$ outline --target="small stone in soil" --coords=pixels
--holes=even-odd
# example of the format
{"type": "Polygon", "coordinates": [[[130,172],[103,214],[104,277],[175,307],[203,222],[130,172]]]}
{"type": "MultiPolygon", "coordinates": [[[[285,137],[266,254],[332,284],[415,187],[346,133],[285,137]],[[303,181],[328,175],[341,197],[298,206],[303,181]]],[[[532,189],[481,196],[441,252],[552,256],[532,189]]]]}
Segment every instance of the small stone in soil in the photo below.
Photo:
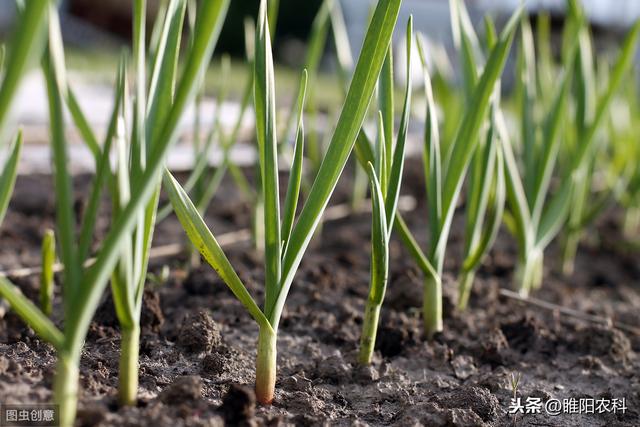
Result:
{"type": "Polygon", "coordinates": [[[177,378],[174,382],[163,390],[157,398],[164,403],[173,405],[191,401],[202,399],[202,386],[203,388],[202,379],[198,376],[182,376],[177,378]]]}
{"type": "Polygon", "coordinates": [[[223,399],[220,409],[227,425],[240,426],[252,425],[255,412],[255,408],[256,400],[254,391],[250,388],[242,385],[233,384],[223,399]]]}
{"type": "Polygon", "coordinates": [[[194,315],[187,316],[179,332],[177,340],[177,345],[189,353],[211,352],[215,348],[221,344],[221,336],[220,331],[217,325],[206,311],[200,311],[194,315]]]}

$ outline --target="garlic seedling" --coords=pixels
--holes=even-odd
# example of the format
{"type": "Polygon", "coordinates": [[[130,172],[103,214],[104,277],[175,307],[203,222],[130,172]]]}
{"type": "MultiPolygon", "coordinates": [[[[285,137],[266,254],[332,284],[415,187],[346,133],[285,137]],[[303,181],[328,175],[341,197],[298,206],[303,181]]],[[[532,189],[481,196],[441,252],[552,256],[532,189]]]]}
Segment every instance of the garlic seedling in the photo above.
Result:
{"type": "MultiPolygon", "coordinates": [[[[294,222],[300,185],[304,135],[302,121],[303,102],[298,103],[298,126],[294,158],[284,210],[281,217],[279,194],[277,157],[278,149],[276,132],[274,71],[267,14],[267,2],[262,0],[256,36],[254,95],[259,152],[261,184],[264,197],[264,211],[261,217],[264,227],[265,269],[265,299],[263,309],[259,307],[244,285],[187,195],[171,175],[165,171],[164,181],[175,211],[189,238],[245,307],[259,326],[258,353],[256,364],[256,395],[259,403],[268,404],[273,402],[276,376],[276,345],[278,328],[286,300],[297,270],[350,154],[363,122],[390,43],[402,0],[379,0],[371,21],[349,91],[332,138],[313,184],[299,216],[294,222]]],[[[299,99],[303,101],[306,88],[306,78],[303,76],[299,99]]]]}

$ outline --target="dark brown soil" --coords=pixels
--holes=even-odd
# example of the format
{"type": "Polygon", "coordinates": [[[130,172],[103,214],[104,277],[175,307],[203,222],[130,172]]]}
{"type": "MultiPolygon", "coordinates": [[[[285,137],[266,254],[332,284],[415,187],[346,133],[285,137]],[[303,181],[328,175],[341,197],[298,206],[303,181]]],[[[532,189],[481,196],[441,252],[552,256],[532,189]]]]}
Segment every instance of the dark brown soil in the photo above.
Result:
{"type": "MultiPolygon", "coordinates": [[[[325,224],[321,240],[311,247],[298,272],[280,327],[276,400],[272,407],[258,406],[252,391],[257,327],[219,278],[206,266],[189,273],[184,270],[186,256],[151,263],[154,270],[166,263],[171,267],[170,280],[163,285],[149,284],[145,297],[140,355],[140,402],[136,408],[119,408],[116,402],[119,333],[110,298],[105,298],[89,334],[82,363],[82,392],[78,425],[125,426],[303,425],[492,426],[523,425],[640,426],[640,335],[590,323],[502,296],[498,290],[510,287],[516,247],[508,234],[503,234],[478,275],[468,311],[462,315],[453,311],[456,291],[453,273],[459,268],[462,225],[454,226],[445,275],[445,331],[429,343],[421,338],[421,275],[398,241],[392,243],[391,279],[382,316],[374,366],[362,369],[354,363],[368,283],[369,215],[361,214],[325,224]],[[517,396],[547,399],[626,398],[626,414],[520,415],[514,419],[507,411],[512,394],[511,377],[521,375],[517,396]]],[[[556,273],[557,247],[548,252],[544,288],[535,295],[543,300],[640,328],[640,256],[625,252],[614,212],[591,231],[577,258],[577,274],[567,279],[556,273]]],[[[56,354],[0,302],[0,404],[50,401],[56,354]]],[[[53,225],[54,201],[48,177],[20,177],[14,200],[0,232],[0,270],[39,264],[39,242],[45,228],[53,225]]],[[[206,219],[216,234],[250,225],[248,206],[237,199],[233,186],[226,182],[206,219]]],[[[263,271],[259,256],[247,242],[226,248],[229,258],[256,299],[262,300],[263,271]]],[[[405,192],[417,196],[418,208],[405,216],[422,243],[427,242],[420,170],[416,161],[408,164],[405,192]]],[[[171,243],[185,239],[173,217],[159,227],[155,244],[171,243]]],[[[27,296],[36,297],[37,277],[17,281],[27,296]]],[[[79,198],[87,186],[86,178],[77,180],[79,198]]],[[[344,200],[348,190],[345,185],[333,202],[344,200]]],[[[109,228],[106,214],[99,225],[102,230],[109,228]]]]}

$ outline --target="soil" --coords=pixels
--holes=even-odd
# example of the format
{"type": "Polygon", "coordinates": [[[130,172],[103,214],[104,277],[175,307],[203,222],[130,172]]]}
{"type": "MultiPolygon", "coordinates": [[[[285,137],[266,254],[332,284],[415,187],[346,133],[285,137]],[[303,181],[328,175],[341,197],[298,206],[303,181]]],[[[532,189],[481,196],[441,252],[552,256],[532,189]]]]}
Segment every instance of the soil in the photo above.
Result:
{"type": "MultiPolygon", "coordinates": [[[[479,272],[466,313],[453,311],[456,292],[454,273],[459,270],[463,226],[459,219],[454,227],[445,274],[445,331],[430,341],[422,339],[420,315],[422,276],[398,241],[392,241],[391,274],[372,367],[358,367],[355,358],[368,286],[370,219],[365,213],[325,224],[320,238],[311,246],[300,267],[283,315],[278,341],[278,377],[275,403],[267,408],[256,404],[253,389],[257,327],[221,280],[206,266],[186,271],[187,255],[151,262],[154,272],[168,264],[172,271],[167,283],[149,283],[145,292],[140,357],[140,397],[137,407],[119,408],[116,399],[119,332],[110,297],[106,296],[91,326],[81,364],[81,398],[77,425],[96,426],[338,425],[453,426],[505,426],[509,425],[640,426],[640,336],[632,331],[588,322],[501,295],[500,289],[511,287],[516,250],[514,240],[504,231],[479,272]],[[548,415],[544,413],[513,416],[507,413],[513,391],[512,379],[519,378],[516,396],[549,399],[626,399],[626,413],[548,415]]],[[[578,255],[576,273],[568,279],[557,273],[558,248],[553,246],[547,254],[544,287],[534,295],[543,300],[640,328],[640,256],[626,251],[618,225],[620,212],[611,212],[591,230],[578,255]]],[[[50,388],[55,367],[55,353],[0,302],[0,403],[42,403],[51,400],[50,388]]],[[[53,226],[55,204],[49,176],[26,176],[18,179],[15,196],[0,232],[0,270],[39,265],[39,242],[46,228],[53,226]]],[[[216,234],[250,226],[250,208],[239,199],[231,182],[225,182],[206,219],[216,234]]],[[[224,249],[255,299],[262,301],[263,270],[260,256],[249,243],[239,243],[224,249]]],[[[404,192],[416,196],[418,207],[404,216],[423,244],[427,241],[422,176],[418,161],[407,164],[404,192]]],[[[185,241],[177,222],[172,216],[161,224],[156,233],[155,245],[185,241]]],[[[16,280],[26,295],[36,299],[38,277],[16,280]]],[[[76,181],[77,200],[83,200],[90,180],[80,176],[76,181]]],[[[332,203],[347,200],[348,180],[343,180],[332,203]]],[[[106,212],[98,224],[103,233],[109,226],[106,212]]],[[[59,295],[53,320],[61,324],[59,295]]]]}

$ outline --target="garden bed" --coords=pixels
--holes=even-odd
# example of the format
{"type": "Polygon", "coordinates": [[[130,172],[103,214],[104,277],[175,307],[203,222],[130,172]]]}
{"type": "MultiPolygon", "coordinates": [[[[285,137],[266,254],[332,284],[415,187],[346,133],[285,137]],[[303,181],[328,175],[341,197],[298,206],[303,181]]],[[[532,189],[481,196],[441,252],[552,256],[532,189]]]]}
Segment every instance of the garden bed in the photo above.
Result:
{"type": "MultiPolygon", "coordinates": [[[[517,251],[511,237],[504,231],[479,272],[467,313],[454,312],[456,288],[454,277],[445,273],[445,331],[429,342],[421,337],[422,276],[398,240],[392,243],[391,277],[382,315],[373,367],[360,369],[355,362],[369,277],[370,217],[364,213],[324,224],[322,235],[303,260],[284,313],[278,336],[278,373],[275,403],[269,407],[254,406],[253,384],[257,326],[210,267],[205,265],[189,273],[185,269],[186,255],[151,262],[153,272],[167,264],[172,268],[168,283],[147,285],[142,320],[139,403],[137,407],[120,409],[116,401],[119,348],[118,325],[110,298],[106,298],[94,319],[83,354],[81,366],[81,401],[77,422],[81,425],[152,425],[157,426],[241,424],[274,425],[493,425],[637,425],[640,418],[640,362],[634,352],[640,351],[640,258],[624,250],[616,216],[612,211],[590,232],[597,243],[584,245],[578,255],[575,275],[567,280],[556,272],[558,247],[548,251],[544,286],[534,297],[584,314],[568,313],[516,299],[500,289],[509,289],[517,251]],[[543,406],[540,414],[509,415],[513,377],[521,376],[516,392],[524,405],[527,398],[597,400],[626,399],[626,411],[550,416],[543,406]],[[596,322],[610,318],[616,327],[596,322]]],[[[5,304],[0,307],[0,401],[4,403],[49,402],[55,359],[54,349],[37,338],[5,304]]],[[[15,196],[0,233],[0,268],[4,271],[39,264],[39,247],[44,230],[54,225],[54,198],[50,177],[33,175],[18,178],[15,196]]],[[[225,181],[206,219],[216,234],[250,227],[250,208],[239,200],[231,181],[225,181]]],[[[262,301],[263,261],[247,241],[224,248],[255,299],[262,301]]],[[[426,239],[423,175],[420,162],[408,159],[403,190],[418,200],[416,209],[403,215],[416,235],[426,239]]],[[[458,271],[462,247],[462,219],[460,214],[454,224],[445,272],[458,271]]],[[[154,246],[186,240],[178,222],[172,216],[157,228],[154,246]]],[[[37,298],[38,276],[15,279],[26,295],[37,298]]],[[[75,180],[77,200],[85,200],[89,179],[81,176],[75,180]]],[[[332,203],[348,201],[348,175],[339,186],[332,203]]],[[[102,231],[109,228],[107,212],[98,223],[102,231]]]]}

